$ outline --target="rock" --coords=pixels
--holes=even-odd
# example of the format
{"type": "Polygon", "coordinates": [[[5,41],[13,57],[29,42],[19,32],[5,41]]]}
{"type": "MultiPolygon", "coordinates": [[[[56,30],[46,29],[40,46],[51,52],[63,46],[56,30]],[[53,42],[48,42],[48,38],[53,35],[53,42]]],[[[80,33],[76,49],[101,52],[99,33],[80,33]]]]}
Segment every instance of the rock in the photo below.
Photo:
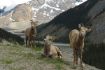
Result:
{"type": "Polygon", "coordinates": [[[75,4],[76,0],[32,0],[28,3],[33,7],[34,15],[35,19],[39,20],[41,23],[45,23],[48,22],[58,15],[66,10],[75,6],[75,4]]]}
{"type": "Polygon", "coordinates": [[[21,4],[17,6],[16,7],[13,13],[12,14],[12,19],[19,22],[20,21],[24,21],[32,19],[32,13],[33,15],[32,11],[32,7],[30,5],[26,4],[21,4]]]}
{"type": "Polygon", "coordinates": [[[8,14],[4,16],[1,16],[0,19],[0,28],[2,28],[6,26],[8,26],[9,23],[11,23],[10,17],[11,19],[11,13],[8,14]]]}

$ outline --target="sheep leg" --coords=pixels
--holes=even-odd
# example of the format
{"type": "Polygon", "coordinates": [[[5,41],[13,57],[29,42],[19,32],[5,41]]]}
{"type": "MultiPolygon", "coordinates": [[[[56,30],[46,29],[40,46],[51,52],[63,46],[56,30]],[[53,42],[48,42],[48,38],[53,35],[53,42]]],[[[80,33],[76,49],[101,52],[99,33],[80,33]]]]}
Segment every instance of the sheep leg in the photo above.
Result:
{"type": "Polygon", "coordinates": [[[30,41],[31,45],[32,48],[34,45],[34,37],[31,37],[30,41]]]}
{"type": "Polygon", "coordinates": [[[28,38],[28,47],[31,47],[31,40],[32,39],[28,38]]]}
{"type": "Polygon", "coordinates": [[[73,63],[75,64],[76,59],[76,55],[74,47],[73,49],[73,63]]]}
{"type": "Polygon", "coordinates": [[[55,49],[57,50],[57,54],[58,58],[62,58],[62,54],[60,50],[60,48],[55,49]]]}
{"type": "Polygon", "coordinates": [[[73,54],[74,58],[73,62],[74,64],[78,64],[78,53],[76,49],[74,47],[73,50],[73,54]]]}
{"type": "Polygon", "coordinates": [[[48,54],[48,50],[45,46],[44,48],[44,55],[47,56],[48,54]]]}
{"type": "Polygon", "coordinates": [[[82,59],[83,48],[81,48],[80,55],[80,65],[83,70],[82,59]]]}
{"type": "Polygon", "coordinates": [[[27,36],[25,42],[27,48],[27,39],[28,41],[27,36]]]}
{"type": "Polygon", "coordinates": [[[32,40],[30,38],[30,47],[32,47],[32,40]]]}
{"type": "Polygon", "coordinates": [[[62,54],[60,50],[58,53],[58,57],[61,59],[62,58],[62,54]]]}
{"type": "Polygon", "coordinates": [[[31,46],[34,47],[34,40],[32,38],[31,42],[31,46]]]}
{"type": "Polygon", "coordinates": [[[75,49],[76,55],[76,64],[78,64],[78,49],[75,49]]]}

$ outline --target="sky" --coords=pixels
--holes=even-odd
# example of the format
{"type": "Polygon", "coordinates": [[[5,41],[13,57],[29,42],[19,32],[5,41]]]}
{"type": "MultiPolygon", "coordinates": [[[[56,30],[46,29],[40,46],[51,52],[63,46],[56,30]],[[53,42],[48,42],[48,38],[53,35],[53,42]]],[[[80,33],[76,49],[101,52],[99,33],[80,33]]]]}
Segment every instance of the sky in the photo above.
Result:
{"type": "Polygon", "coordinates": [[[4,6],[8,7],[6,10],[10,9],[19,4],[24,3],[29,1],[31,0],[0,0],[0,8],[1,10],[4,6]]]}

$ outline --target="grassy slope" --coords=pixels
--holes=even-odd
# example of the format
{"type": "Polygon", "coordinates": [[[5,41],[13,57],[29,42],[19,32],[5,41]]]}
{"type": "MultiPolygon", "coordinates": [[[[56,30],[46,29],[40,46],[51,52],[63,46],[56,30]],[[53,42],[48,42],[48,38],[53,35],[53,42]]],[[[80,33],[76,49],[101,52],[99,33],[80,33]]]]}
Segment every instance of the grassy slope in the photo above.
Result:
{"type": "Polygon", "coordinates": [[[54,59],[52,60],[48,58],[43,58],[39,55],[41,55],[41,50],[42,49],[38,48],[36,50],[34,49],[26,48],[22,46],[18,45],[8,44],[4,45],[6,44],[0,44],[0,70],[62,70],[66,69],[67,70],[65,67],[70,67],[66,65],[66,66],[64,64],[62,60],[54,60],[54,59]]]}
{"type": "MultiPolygon", "coordinates": [[[[75,68],[77,67],[73,66],[71,60],[72,62],[72,58],[71,58],[68,56],[72,54],[66,54],[71,52],[66,50],[68,50],[68,47],[65,51],[64,49],[65,47],[61,49],[63,53],[64,58],[63,59],[63,60],[56,59],[44,58],[41,57],[42,49],[43,48],[32,48],[34,49],[30,48],[27,48],[23,46],[17,44],[13,44],[9,43],[10,44],[6,43],[8,44],[4,43],[0,43],[0,70],[79,70],[79,67],[75,68]]],[[[85,70],[91,70],[89,69],[95,70],[99,70],[95,68],[94,67],[88,66],[86,64],[85,70]]]]}

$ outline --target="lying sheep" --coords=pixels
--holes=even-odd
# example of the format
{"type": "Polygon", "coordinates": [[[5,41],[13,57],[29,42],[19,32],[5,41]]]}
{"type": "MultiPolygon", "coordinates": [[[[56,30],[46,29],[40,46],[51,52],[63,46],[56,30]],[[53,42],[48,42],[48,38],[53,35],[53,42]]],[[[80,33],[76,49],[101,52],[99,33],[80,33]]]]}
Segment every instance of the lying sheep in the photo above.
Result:
{"type": "Polygon", "coordinates": [[[62,54],[60,50],[57,46],[52,45],[52,40],[54,40],[54,37],[52,36],[47,35],[45,39],[43,40],[45,41],[44,46],[44,50],[43,54],[45,57],[58,58],[62,58],[62,54]]]}

